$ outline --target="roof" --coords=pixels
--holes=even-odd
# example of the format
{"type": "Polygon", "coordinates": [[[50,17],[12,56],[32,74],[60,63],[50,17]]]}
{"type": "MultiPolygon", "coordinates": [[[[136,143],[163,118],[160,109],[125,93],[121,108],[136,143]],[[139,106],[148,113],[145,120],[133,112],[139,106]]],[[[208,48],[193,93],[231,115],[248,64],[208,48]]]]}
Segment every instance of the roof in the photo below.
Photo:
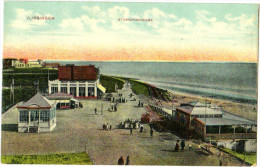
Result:
{"type": "Polygon", "coordinates": [[[163,111],[171,115],[172,115],[172,110],[171,109],[163,108],[163,111]]]}
{"type": "Polygon", "coordinates": [[[195,102],[188,103],[191,105],[195,107],[205,107],[207,105],[197,101],[195,102]]]}
{"type": "Polygon", "coordinates": [[[206,106],[208,105],[198,102],[191,102],[193,103],[184,104],[183,103],[181,107],[177,107],[176,109],[177,109],[192,115],[206,115],[204,114],[209,115],[209,114],[211,115],[222,114],[222,111],[215,107],[215,106],[211,108],[211,106],[206,106]]]}
{"type": "Polygon", "coordinates": [[[59,80],[97,80],[99,71],[95,66],[91,65],[77,66],[71,65],[69,66],[60,66],[59,69],[59,80]]]}
{"type": "Polygon", "coordinates": [[[218,109],[213,109],[206,107],[194,107],[191,113],[193,115],[210,115],[208,114],[213,115],[219,115],[221,114],[222,116],[222,111],[218,109]]]}
{"type": "Polygon", "coordinates": [[[250,121],[243,120],[245,121],[232,119],[222,118],[196,118],[205,124],[205,119],[206,121],[206,125],[209,126],[216,126],[223,125],[221,126],[228,125],[230,126],[231,125],[256,125],[256,123],[253,123],[250,121]]]}
{"type": "Polygon", "coordinates": [[[257,125],[257,123],[255,122],[244,118],[227,112],[223,111],[223,115],[222,118],[195,118],[197,119],[201,121],[201,122],[205,124],[206,121],[206,125],[210,126],[225,125],[257,125]]]}
{"type": "Polygon", "coordinates": [[[177,107],[176,110],[180,110],[186,113],[191,114],[192,111],[194,107],[190,106],[180,106],[182,107],[177,107]]]}
{"type": "Polygon", "coordinates": [[[44,67],[53,67],[58,68],[60,64],[58,63],[44,63],[44,67]]]}
{"type": "Polygon", "coordinates": [[[51,94],[48,94],[50,95],[46,96],[46,98],[51,100],[60,99],[69,99],[73,97],[73,95],[71,95],[64,93],[55,93],[51,94]]]}
{"type": "Polygon", "coordinates": [[[25,102],[18,106],[18,108],[51,108],[53,104],[53,102],[52,102],[43,96],[38,92],[37,94],[36,94],[30,99],[26,102],[25,102]]]}

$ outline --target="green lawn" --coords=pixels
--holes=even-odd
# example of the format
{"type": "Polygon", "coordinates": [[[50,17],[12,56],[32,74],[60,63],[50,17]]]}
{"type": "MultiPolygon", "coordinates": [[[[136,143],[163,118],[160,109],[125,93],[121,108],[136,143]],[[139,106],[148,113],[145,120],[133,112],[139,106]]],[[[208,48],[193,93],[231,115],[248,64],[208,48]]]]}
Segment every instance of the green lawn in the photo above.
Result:
{"type": "Polygon", "coordinates": [[[226,152],[227,152],[232,155],[244,161],[244,157],[245,157],[245,160],[246,162],[252,165],[256,163],[257,157],[256,153],[245,153],[245,156],[244,155],[244,153],[235,152],[235,151],[225,148],[220,148],[223,150],[226,152]]]}
{"type": "Polygon", "coordinates": [[[124,81],[121,79],[115,77],[103,75],[100,75],[100,82],[102,85],[103,86],[106,88],[106,93],[110,93],[115,92],[115,84],[119,85],[118,86],[118,89],[122,89],[123,87],[124,81]]]}
{"type": "Polygon", "coordinates": [[[136,80],[130,79],[127,80],[131,83],[132,87],[132,89],[135,93],[139,95],[142,94],[146,96],[149,96],[149,89],[147,84],[146,86],[146,84],[136,80]]]}
{"type": "Polygon", "coordinates": [[[1,156],[1,160],[3,164],[69,164],[88,165],[93,165],[93,163],[87,154],[88,153],[58,153],[60,154],[56,154],[38,155],[8,155],[4,156],[4,155],[1,156]]]}

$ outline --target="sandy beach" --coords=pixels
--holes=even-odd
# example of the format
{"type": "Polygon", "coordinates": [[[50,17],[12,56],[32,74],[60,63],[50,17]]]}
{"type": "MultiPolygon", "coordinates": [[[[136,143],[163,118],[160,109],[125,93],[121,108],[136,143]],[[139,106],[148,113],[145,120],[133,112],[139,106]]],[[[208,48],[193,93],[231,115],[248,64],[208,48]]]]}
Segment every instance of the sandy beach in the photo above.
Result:
{"type": "MultiPolygon", "coordinates": [[[[234,102],[226,100],[217,99],[213,98],[208,98],[200,96],[191,95],[191,94],[180,93],[170,92],[171,96],[175,96],[173,105],[176,107],[178,106],[182,103],[186,103],[196,101],[204,102],[213,104],[218,106],[222,108],[222,110],[232,113],[250,120],[257,121],[257,104],[246,104],[234,102]]],[[[163,102],[164,105],[168,107],[172,107],[172,103],[170,102],[163,102]]]]}

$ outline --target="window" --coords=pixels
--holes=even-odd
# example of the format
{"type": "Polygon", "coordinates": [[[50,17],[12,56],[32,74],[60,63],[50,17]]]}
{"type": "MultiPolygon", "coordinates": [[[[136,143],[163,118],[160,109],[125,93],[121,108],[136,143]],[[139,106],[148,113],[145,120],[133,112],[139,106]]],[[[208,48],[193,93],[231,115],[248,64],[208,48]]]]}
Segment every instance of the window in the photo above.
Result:
{"type": "Polygon", "coordinates": [[[94,95],[94,87],[88,87],[88,96],[93,97],[94,95]]]}
{"type": "Polygon", "coordinates": [[[79,87],[79,96],[85,97],[85,87],[79,87]]]}
{"type": "Polygon", "coordinates": [[[19,118],[20,122],[28,122],[28,111],[20,111],[20,113],[19,118]]]}
{"type": "Polygon", "coordinates": [[[39,115],[38,111],[30,111],[30,120],[31,122],[36,121],[40,120],[39,119],[39,115]]]}
{"type": "Polygon", "coordinates": [[[70,95],[76,96],[76,87],[70,87],[70,95]]]}
{"type": "Polygon", "coordinates": [[[51,93],[57,93],[58,91],[58,87],[51,87],[51,93]]]}
{"type": "Polygon", "coordinates": [[[67,95],[67,87],[61,87],[61,93],[66,93],[67,95]]]}
{"type": "Polygon", "coordinates": [[[40,117],[41,121],[46,122],[50,121],[49,120],[49,111],[41,111],[41,116],[40,117]]]}

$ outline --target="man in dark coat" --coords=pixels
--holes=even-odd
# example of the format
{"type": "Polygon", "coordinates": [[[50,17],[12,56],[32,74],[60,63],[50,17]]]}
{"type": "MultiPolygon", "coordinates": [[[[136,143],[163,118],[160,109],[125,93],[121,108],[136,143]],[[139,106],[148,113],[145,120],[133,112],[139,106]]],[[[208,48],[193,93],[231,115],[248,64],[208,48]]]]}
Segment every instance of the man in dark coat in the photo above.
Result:
{"type": "Polygon", "coordinates": [[[181,145],[181,149],[184,150],[185,144],[185,140],[182,140],[181,145]]]}
{"type": "Polygon", "coordinates": [[[151,139],[153,136],[153,129],[151,127],[150,134],[151,139]]]}
{"type": "Polygon", "coordinates": [[[124,165],[124,160],[122,156],[121,156],[118,161],[118,165],[124,165]]]}
{"type": "Polygon", "coordinates": [[[132,127],[130,127],[130,135],[133,135],[132,131],[133,131],[132,127]]]}
{"type": "Polygon", "coordinates": [[[128,155],[127,157],[125,166],[126,165],[130,165],[130,160],[128,155]]]}

